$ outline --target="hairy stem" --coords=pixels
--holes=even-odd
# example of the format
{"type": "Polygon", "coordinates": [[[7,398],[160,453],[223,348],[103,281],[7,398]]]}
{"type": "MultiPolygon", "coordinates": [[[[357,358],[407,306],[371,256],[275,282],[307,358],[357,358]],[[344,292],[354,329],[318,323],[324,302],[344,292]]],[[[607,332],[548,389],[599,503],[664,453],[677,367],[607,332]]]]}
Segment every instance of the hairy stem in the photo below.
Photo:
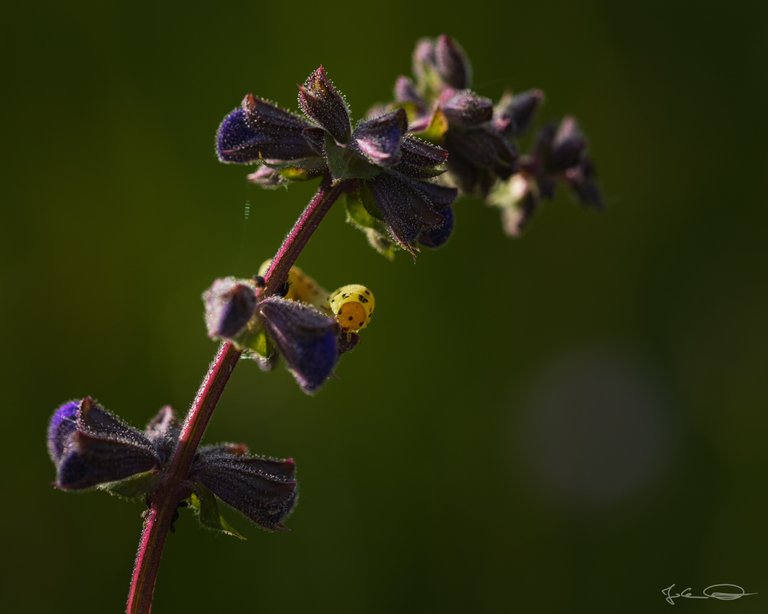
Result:
{"type": "MultiPolygon", "coordinates": [[[[151,610],[153,596],[163,548],[169,531],[173,525],[178,505],[189,493],[184,484],[204,433],[227,383],[242,353],[233,344],[226,342],[221,345],[208,370],[186,417],[173,455],[164,478],[153,494],[149,509],[146,513],[133,571],[126,609],[126,614],[148,614],[151,610]]],[[[286,237],[275,256],[265,276],[266,284],[263,297],[276,293],[286,281],[289,270],[330,208],[347,186],[343,183],[334,183],[325,176],[318,190],[286,237]]]]}
{"type": "Polygon", "coordinates": [[[315,230],[342,192],[346,189],[347,185],[343,182],[332,183],[331,179],[326,177],[316,193],[294,225],[286,237],[272,261],[265,275],[266,286],[264,290],[265,296],[277,293],[286,281],[289,271],[306,245],[315,230]]]}

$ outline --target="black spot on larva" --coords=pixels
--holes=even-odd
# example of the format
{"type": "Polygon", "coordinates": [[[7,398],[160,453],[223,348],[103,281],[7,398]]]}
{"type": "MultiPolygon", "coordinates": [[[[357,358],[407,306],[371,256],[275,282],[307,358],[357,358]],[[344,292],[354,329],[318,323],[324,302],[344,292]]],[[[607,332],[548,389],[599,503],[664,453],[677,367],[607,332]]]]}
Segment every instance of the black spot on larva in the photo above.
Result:
{"type": "Polygon", "coordinates": [[[346,298],[345,299],[349,297],[351,295],[348,293],[343,293],[342,296],[342,298],[346,298]]]}
{"type": "Polygon", "coordinates": [[[365,294],[370,295],[370,291],[367,289],[365,289],[364,292],[365,294]]]}
{"type": "Polygon", "coordinates": [[[354,320],[353,319],[353,316],[349,316],[348,319],[350,321],[354,320]]]}
{"type": "Polygon", "coordinates": [[[361,321],[359,324],[360,328],[361,327],[364,325],[364,321],[361,321]]]}
{"type": "Polygon", "coordinates": [[[361,303],[367,303],[369,302],[367,298],[361,294],[358,295],[358,296],[361,303]]]}

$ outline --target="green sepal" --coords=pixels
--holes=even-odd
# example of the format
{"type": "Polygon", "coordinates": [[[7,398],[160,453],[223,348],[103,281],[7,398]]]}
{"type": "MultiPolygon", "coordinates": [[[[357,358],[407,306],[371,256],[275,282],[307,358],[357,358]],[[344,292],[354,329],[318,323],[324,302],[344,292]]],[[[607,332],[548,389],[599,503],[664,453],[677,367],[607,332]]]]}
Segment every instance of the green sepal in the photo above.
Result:
{"type": "Polygon", "coordinates": [[[270,371],[274,369],[277,364],[277,359],[278,355],[274,345],[263,328],[260,326],[249,333],[246,338],[241,339],[242,345],[237,346],[244,351],[243,358],[255,361],[263,371],[270,371]]]}
{"type": "Polygon", "coordinates": [[[448,123],[447,119],[441,110],[438,107],[433,114],[429,124],[425,130],[414,135],[418,137],[435,144],[440,145],[443,143],[444,136],[448,129],[448,123]]]}
{"type": "Polygon", "coordinates": [[[333,179],[337,180],[356,179],[369,179],[374,177],[380,173],[379,169],[352,152],[347,147],[339,146],[332,137],[326,134],[325,145],[328,167],[330,169],[333,179]]]}
{"type": "Polygon", "coordinates": [[[153,489],[158,472],[153,469],[148,471],[135,474],[125,479],[113,482],[105,483],[98,485],[96,489],[105,491],[112,495],[125,499],[134,500],[143,498],[153,489]]]}
{"type": "Polygon", "coordinates": [[[365,234],[371,246],[389,260],[393,260],[398,248],[390,238],[385,225],[382,221],[373,215],[373,213],[381,215],[370,191],[365,185],[359,192],[347,194],[346,203],[347,222],[359,229],[365,234]]]}
{"type": "Polygon", "coordinates": [[[268,337],[263,327],[257,327],[259,328],[247,334],[247,337],[243,339],[242,348],[258,355],[267,360],[275,351],[274,345],[268,337]]]}
{"type": "Polygon", "coordinates": [[[212,529],[216,531],[245,541],[247,539],[226,521],[220,513],[217,500],[214,494],[200,483],[194,485],[194,491],[187,500],[189,506],[196,514],[200,522],[204,527],[212,529]]]}
{"type": "Polygon", "coordinates": [[[371,197],[370,190],[365,186],[361,186],[360,190],[346,194],[346,210],[348,222],[361,228],[377,228],[383,225],[381,221],[381,215],[377,208],[373,209],[374,215],[369,208],[371,205],[370,201],[367,207],[362,193],[365,192],[366,197],[371,197]]]}
{"type": "Polygon", "coordinates": [[[229,339],[240,351],[267,352],[267,343],[262,323],[258,317],[253,317],[244,328],[236,337],[229,339]]]}

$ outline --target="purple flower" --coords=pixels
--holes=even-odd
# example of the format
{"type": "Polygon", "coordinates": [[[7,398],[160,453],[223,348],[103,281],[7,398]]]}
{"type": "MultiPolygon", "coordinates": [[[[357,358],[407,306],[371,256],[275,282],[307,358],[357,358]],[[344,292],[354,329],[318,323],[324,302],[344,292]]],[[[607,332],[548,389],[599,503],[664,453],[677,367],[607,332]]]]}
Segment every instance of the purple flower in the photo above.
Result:
{"type": "MultiPolygon", "coordinates": [[[[55,486],[62,490],[83,490],[98,487],[126,497],[146,497],[151,495],[170,460],[180,432],[173,410],[166,406],[150,421],[144,432],[139,431],[102,407],[87,396],[80,401],[71,401],[60,406],[53,414],[48,427],[48,450],[56,469],[55,486]]],[[[292,459],[279,459],[250,455],[243,444],[220,444],[200,447],[195,458],[187,482],[190,492],[197,493],[201,506],[216,506],[215,499],[206,498],[207,490],[266,530],[282,530],[282,522],[294,507],[296,500],[295,464],[292,459]]],[[[215,517],[214,528],[230,532],[217,514],[209,509],[200,513],[201,521],[210,525],[215,517]]]]}
{"type": "Polygon", "coordinates": [[[201,484],[222,501],[262,528],[273,531],[286,529],[282,522],[294,508],[297,500],[297,483],[295,477],[296,466],[292,458],[280,459],[250,455],[246,447],[240,444],[220,444],[200,447],[192,468],[189,479],[201,484]]]}
{"type": "Polygon", "coordinates": [[[281,109],[271,103],[248,94],[240,106],[225,117],[218,129],[216,141],[218,157],[222,162],[242,164],[258,163],[264,160],[278,163],[318,157],[322,146],[320,132],[300,116],[281,109]]]}
{"type": "Polygon", "coordinates": [[[259,302],[257,312],[267,334],[303,391],[310,394],[316,392],[332,373],[339,358],[337,343],[339,329],[335,320],[309,305],[277,297],[269,297],[259,302]]]}
{"type": "Polygon", "coordinates": [[[56,467],[56,486],[63,490],[78,490],[92,488],[102,484],[123,480],[137,474],[160,468],[163,455],[159,441],[153,442],[147,436],[104,409],[88,396],[80,401],[69,402],[58,408],[51,418],[48,431],[48,447],[50,456],[56,467]]]}

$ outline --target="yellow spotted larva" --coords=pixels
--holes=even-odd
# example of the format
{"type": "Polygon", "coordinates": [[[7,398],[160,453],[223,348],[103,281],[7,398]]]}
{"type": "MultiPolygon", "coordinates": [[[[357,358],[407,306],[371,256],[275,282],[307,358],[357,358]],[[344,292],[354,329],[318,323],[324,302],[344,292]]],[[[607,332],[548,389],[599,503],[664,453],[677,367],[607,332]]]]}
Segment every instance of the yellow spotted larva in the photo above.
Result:
{"type": "Polygon", "coordinates": [[[356,332],[366,327],[370,321],[375,307],[375,299],[371,291],[363,285],[357,284],[349,284],[335,290],[328,299],[331,310],[341,328],[347,332],[356,332]]]}

